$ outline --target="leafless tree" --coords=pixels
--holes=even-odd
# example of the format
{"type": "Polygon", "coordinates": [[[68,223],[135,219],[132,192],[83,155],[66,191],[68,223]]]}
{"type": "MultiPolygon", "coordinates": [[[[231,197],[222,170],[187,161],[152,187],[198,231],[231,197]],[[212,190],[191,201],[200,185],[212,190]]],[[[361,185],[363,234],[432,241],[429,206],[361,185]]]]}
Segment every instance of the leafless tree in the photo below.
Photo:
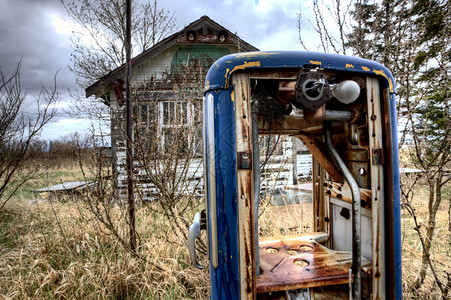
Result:
{"type": "Polygon", "coordinates": [[[310,50],[310,46],[304,35],[308,36],[308,28],[311,28],[320,42],[317,49],[326,52],[331,52],[339,54],[346,54],[346,50],[350,50],[347,46],[348,41],[346,34],[349,30],[351,21],[348,17],[351,8],[352,2],[348,2],[339,0],[331,1],[317,0],[313,0],[308,9],[313,12],[314,18],[305,20],[302,14],[302,9],[298,16],[298,28],[299,40],[302,46],[306,50],[310,50]],[[331,23],[337,26],[330,26],[331,23]]]}
{"type": "MultiPolygon", "coordinates": [[[[71,71],[76,75],[78,84],[83,88],[98,80],[109,72],[125,63],[125,19],[126,15],[125,0],[101,0],[97,1],[83,0],[79,1],[69,0],[61,0],[70,20],[76,26],[72,38],[72,44],[73,50],[71,71]]],[[[132,40],[133,50],[139,53],[154,45],[172,31],[176,26],[174,13],[158,8],[156,0],[144,0],[142,1],[133,1],[132,40]]]]}
{"type": "Polygon", "coordinates": [[[22,88],[21,83],[21,62],[19,62],[15,70],[10,74],[5,74],[0,68],[0,209],[2,209],[18,189],[31,179],[37,175],[37,168],[30,163],[32,156],[31,150],[34,142],[38,137],[44,126],[55,116],[56,112],[55,104],[59,99],[59,95],[56,88],[56,74],[54,80],[54,86],[50,88],[42,86],[38,94],[34,96],[29,95],[27,91],[22,88]],[[37,108],[31,116],[24,112],[27,101],[31,101],[37,108]]]}
{"type": "MultiPolygon", "coordinates": [[[[126,32],[125,23],[126,13],[124,0],[100,0],[96,1],[86,0],[60,0],[67,13],[68,21],[73,24],[75,29],[72,34],[72,46],[71,63],[69,67],[76,77],[76,81],[82,90],[72,90],[72,97],[76,100],[68,111],[69,115],[88,117],[102,122],[109,114],[108,107],[92,97],[86,100],[83,89],[100,79],[111,71],[124,64],[126,56],[125,47],[126,32]]],[[[132,52],[141,53],[161,40],[174,30],[176,26],[175,13],[159,8],[156,0],[132,1],[133,18],[132,23],[132,52]]]]}
{"type": "MultiPolygon", "coordinates": [[[[70,69],[76,76],[77,82],[81,88],[85,88],[113,70],[125,63],[127,55],[127,43],[131,45],[132,51],[141,52],[154,45],[171,32],[176,26],[174,13],[158,8],[157,0],[151,0],[133,1],[132,6],[133,15],[131,27],[131,43],[127,41],[126,17],[126,0],[102,0],[98,1],[84,0],[60,0],[66,11],[69,19],[75,26],[72,37],[72,43],[73,51],[71,55],[72,63],[70,69]]],[[[76,99],[68,112],[72,116],[83,116],[99,122],[100,126],[109,124],[111,113],[109,106],[105,105],[93,98],[86,99],[82,92],[76,91],[71,94],[76,99]]],[[[129,225],[134,228],[134,220],[129,225]]],[[[132,201],[130,208],[134,206],[132,201]]]]}

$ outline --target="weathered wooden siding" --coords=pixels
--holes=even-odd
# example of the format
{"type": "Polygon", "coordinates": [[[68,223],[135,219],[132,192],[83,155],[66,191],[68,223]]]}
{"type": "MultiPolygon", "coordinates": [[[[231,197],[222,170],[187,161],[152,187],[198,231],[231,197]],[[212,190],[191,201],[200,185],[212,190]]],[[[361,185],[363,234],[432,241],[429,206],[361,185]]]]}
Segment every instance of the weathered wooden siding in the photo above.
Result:
{"type": "MultiPolygon", "coordinates": [[[[222,56],[239,51],[238,47],[233,45],[187,44],[181,44],[169,48],[156,56],[133,69],[132,78],[134,86],[143,86],[152,81],[151,95],[159,102],[179,100],[184,101],[191,101],[191,106],[201,101],[205,76],[211,64],[222,56]]],[[[124,109],[116,99],[114,92],[110,92],[110,103],[112,110],[111,123],[112,147],[115,154],[113,161],[113,172],[117,189],[120,196],[126,196],[126,165],[124,131],[125,126],[124,117],[124,109]]],[[[136,177],[139,187],[145,196],[155,194],[155,187],[146,182],[144,173],[135,161],[136,177]]],[[[198,186],[197,180],[202,180],[202,169],[195,166],[202,162],[198,159],[193,161],[187,177],[193,182],[186,183],[192,186],[198,186]]],[[[158,113],[148,117],[163,118],[162,106],[157,105],[158,113]]],[[[162,135],[162,120],[158,120],[158,134],[162,135]]],[[[140,104],[145,106],[145,100],[139,99],[140,104]]],[[[195,193],[202,194],[202,188],[195,193]]],[[[165,146],[161,146],[159,151],[163,151],[165,146]]],[[[194,105],[187,113],[194,110],[194,105]]],[[[189,118],[192,123],[194,118],[189,118]]],[[[194,124],[200,127],[202,124],[194,124]]]]}
{"type": "MultiPolygon", "coordinates": [[[[285,158],[281,155],[278,155],[265,165],[264,171],[262,172],[261,189],[261,193],[270,193],[275,190],[283,192],[287,185],[291,185],[293,181],[292,172],[293,165],[291,160],[285,158]]],[[[190,164],[186,175],[187,181],[183,184],[187,188],[187,192],[191,193],[198,197],[203,197],[203,171],[202,160],[200,159],[193,159],[190,164]]],[[[311,154],[297,154],[297,161],[298,179],[303,180],[309,180],[312,175],[312,166],[311,168],[312,159],[311,154]]],[[[146,199],[151,199],[160,195],[158,190],[152,183],[145,183],[146,173],[138,168],[136,171],[136,176],[137,180],[142,182],[138,185],[146,199]]],[[[126,187],[126,172],[125,163],[118,166],[119,174],[118,178],[122,188],[120,190],[121,194],[125,197],[126,187]]],[[[183,173],[182,167],[178,167],[178,172],[183,173]]],[[[125,154],[121,153],[121,157],[125,160],[125,154]]]]}

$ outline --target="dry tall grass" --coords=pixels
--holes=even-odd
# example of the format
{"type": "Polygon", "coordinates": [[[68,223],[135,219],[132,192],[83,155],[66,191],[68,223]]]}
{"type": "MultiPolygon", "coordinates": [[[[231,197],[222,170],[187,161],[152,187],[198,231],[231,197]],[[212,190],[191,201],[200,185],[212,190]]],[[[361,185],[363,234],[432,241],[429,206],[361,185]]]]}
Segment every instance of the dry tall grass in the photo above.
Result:
{"type": "MultiPolygon", "coordinates": [[[[41,196],[30,193],[31,189],[66,181],[78,180],[75,165],[47,171],[47,175],[30,183],[5,210],[0,211],[0,299],[75,299],[208,299],[208,270],[201,271],[190,266],[187,247],[181,245],[178,237],[170,231],[169,220],[145,207],[137,209],[137,230],[140,234],[138,252],[142,259],[132,255],[118,243],[113,236],[103,233],[100,225],[94,222],[88,223],[81,216],[74,199],[67,197],[64,202],[42,198],[38,201],[30,201],[41,196]]],[[[402,229],[404,298],[409,299],[437,299],[439,293],[434,284],[430,272],[422,288],[415,292],[408,290],[408,285],[416,279],[421,259],[421,246],[412,221],[409,215],[403,211],[402,218],[402,229]]],[[[308,232],[312,214],[310,204],[306,203],[286,206],[268,206],[260,218],[261,234],[266,236],[291,234],[302,231],[308,232]]],[[[441,278],[451,271],[449,259],[451,252],[448,227],[447,204],[445,200],[438,216],[437,228],[433,246],[433,258],[437,265],[441,278]]],[[[425,219],[427,212],[425,190],[421,188],[417,194],[415,204],[418,217],[425,219]]],[[[445,192],[444,199],[449,199],[451,190],[448,186],[445,192]]]]}
{"type": "Polygon", "coordinates": [[[63,201],[54,197],[48,198],[33,194],[30,190],[65,181],[84,180],[75,165],[69,165],[65,168],[56,168],[52,170],[44,170],[47,174],[31,182],[4,210],[0,211],[0,299],[47,299],[51,298],[66,299],[176,299],[188,298],[197,299],[208,298],[207,273],[190,266],[187,247],[171,241],[177,239],[170,231],[169,221],[162,216],[146,208],[138,209],[136,218],[137,231],[141,234],[138,252],[140,257],[135,256],[121,246],[113,236],[106,234],[108,231],[96,222],[86,222],[86,216],[82,217],[75,196],[65,196],[63,201]]]}
{"type": "MultiPolygon", "coordinates": [[[[414,229],[415,225],[412,217],[408,214],[407,210],[402,209],[401,213],[402,235],[402,258],[404,294],[404,299],[440,299],[440,291],[436,284],[430,268],[425,281],[418,291],[409,290],[409,286],[418,278],[421,265],[421,242],[416,231],[414,229]]],[[[445,283],[450,279],[446,277],[451,275],[451,234],[448,229],[448,206],[451,199],[451,184],[448,184],[443,190],[443,201],[437,214],[435,233],[431,249],[431,258],[435,265],[436,272],[440,280],[445,283]]],[[[412,204],[420,221],[425,223],[428,213],[428,194],[427,187],[424,185],[418,188],[412,204]]],[[[423,226],[421,231],[425,237],[425,229],[423,226]]]]}
{"type": "Polygon", "coordinates": [[[144,209],[139,210],[137,216],[139,232],[144,232],[138,252],[146,259],[136,258],[122,248],[112,236],[102,234],[93,226],[82,221],[77,210],[71,202],[53,203],[55,216],[49,203],[39,202],[33,204],[18,203],[1,213],[0,284],[0,298],[11,299],[37,298],[42,299],[54,298],[67,299],[105,298],[122,299],[164,299],[187,298],[199,299],[207,297],[206,274],[190,266],[186,248],[168,244],[168,223],[163,218],[144,209]],[[156,269],[155,264],[163,269],[156,269]]]}

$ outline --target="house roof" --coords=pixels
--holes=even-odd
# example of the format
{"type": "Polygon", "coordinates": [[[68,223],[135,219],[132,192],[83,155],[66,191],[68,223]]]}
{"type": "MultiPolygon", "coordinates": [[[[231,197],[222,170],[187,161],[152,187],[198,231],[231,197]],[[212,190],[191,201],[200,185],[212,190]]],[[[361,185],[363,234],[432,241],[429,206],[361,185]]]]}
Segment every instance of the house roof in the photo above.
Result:
{"type": "MultiPolygon", "coordinates": [[[[232,44],[237,45],[245,52],[252,51],[258,51],[258,49],[250,44],[242,40],[236,35],[214,21],[207,16],[204,16],[199,19],[186,26],[184,29],[175,33],[159,42],[152,47],[146,50],[132,59],[132,67],[138,66],[161,53],[175,44],[200,43],[207,43],[212,44],[212,43],[228,45],[232,44]],[[200,33],[199,37],[195,42],[188,40],[187,36],[190,31],[196,33],[200,33]],[[217,39],[219,32],[224,32],[226,35],[226,39],[222,42],[217,39]]],[[[86,97],[97,94],[103,90],[117,79],[125,76],[125,63],[119,67],[113,70],[106,75],[102,77],[96,82],[85,89],[86,97]]]]}

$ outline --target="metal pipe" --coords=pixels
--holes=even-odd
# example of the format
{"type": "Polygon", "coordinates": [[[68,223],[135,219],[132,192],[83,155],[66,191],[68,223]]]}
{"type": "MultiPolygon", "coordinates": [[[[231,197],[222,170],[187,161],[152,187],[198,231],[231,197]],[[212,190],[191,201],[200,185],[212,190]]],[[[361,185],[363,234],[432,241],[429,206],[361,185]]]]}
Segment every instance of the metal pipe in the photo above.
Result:
{"type": "Polygon", "coordinates": [[[330,123],[326,126],[326,144],[331,154],[336,161],[345,178],[351,189],[353,199],[352,206],[352,272],[354,279],[351,285],[352,292],[351,299],[361,299],[361,227],[361,204],[359,187],[357,183],[334,147],[331,140],[330,123]]]}
{"type": "Polygon", "coordinates": [[[209,221],[210,215],[208,201],[208,185],[207,187],[208,180],[207,176],[208,170],[207,161],[208,163],[207,156],[207,125],[206,121],[207,117],[207,103],[205,95],[203,98],[202,113],[203,134],[202,138],[203,146],[203,187],[204,201],[207,221],[206,222],[207,250],[208,256],[208,260],[210,260],[210,234],[209,221]]]}
{"type": "Polygon", "coordinates": [[[254,99],[251,103],[252,130],[252,156],[253,180],[254,186],[253,184],[254,192],[253,190],[254,218],[255,247],[255,256],[256,276],[260,275],[259,253],[258,230],[258,211],[260,191],[260,168],[259,151],[258,128],[258,101],[254,99]]]}
{"type": "Polygon", "coordinates": [[[344,111],[330,110],[326,110],[325,119],[326,120],[341,120],[348,121],[352,119],[352,113],[349,111],[344,111]]]}
{"type": "MultiPolygon", "coordinates": [[[[353,119],[353,117],[352,112],[348,111],[328,110],[326,110],[325,113],[325,120],[328,121],[349,121],[353,119]]],[[[297,116],[303,119],[304,117],[303,110],[302,112],[301,110],[297,116]]]]}

